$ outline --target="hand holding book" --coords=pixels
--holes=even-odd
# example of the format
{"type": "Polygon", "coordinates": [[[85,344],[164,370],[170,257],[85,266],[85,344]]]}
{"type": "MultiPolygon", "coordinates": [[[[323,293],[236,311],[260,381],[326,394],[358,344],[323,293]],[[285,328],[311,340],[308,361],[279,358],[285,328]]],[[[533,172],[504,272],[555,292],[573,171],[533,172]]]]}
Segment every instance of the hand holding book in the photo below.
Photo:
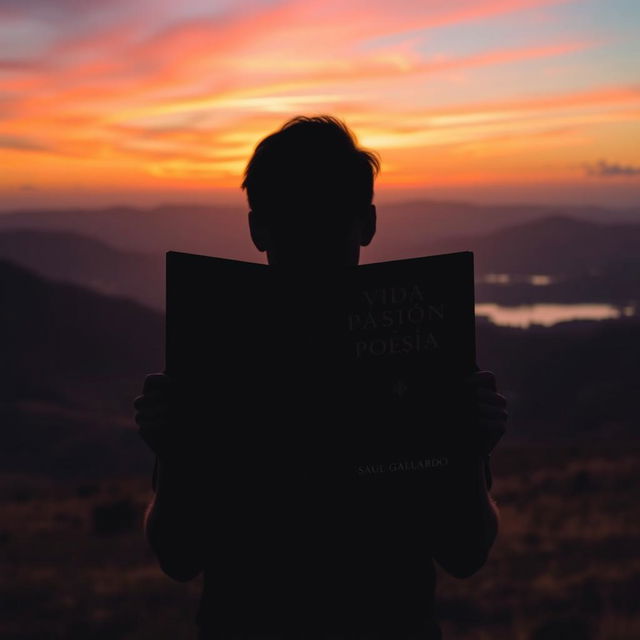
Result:
{"type": "Polygon", "coordinates": [[[498,392],[495,375],[489,371],[476,371],[465,380],[465,384],[472,394],[471,400],[473,408],[473,414],[476,419],[472,427],[475,431],[474,436],[474,441],[480,448],[480,453],[485,456],[490,454],[506,431],[506,423],[508,416],[506,409],[507,403],[505,397],[498,392]]]}
{"type": "Polygon", "coordinates": [[[135,412],[134,418],[139,427],[138,431],[140,436],[151,450],[162,459],[171,458],[175,460],[182,459],[189,462],[200,448],[202,443],[197,441],[198,434],[203,435],[201,430],[185,429],[175,417],[181,410],[186,408],[184,402],[179,399],[178,385],[174,379],[163,372],[150,374],[146,376],[143,386],[142,394],[135,398],[134,403],[135,412]]]}

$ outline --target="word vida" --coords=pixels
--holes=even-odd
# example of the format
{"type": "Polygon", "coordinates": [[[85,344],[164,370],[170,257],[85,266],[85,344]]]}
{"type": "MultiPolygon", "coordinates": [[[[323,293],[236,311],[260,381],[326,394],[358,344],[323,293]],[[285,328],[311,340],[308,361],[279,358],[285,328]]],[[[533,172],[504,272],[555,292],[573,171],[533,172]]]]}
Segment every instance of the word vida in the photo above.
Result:
{"type": "Polygon", "coordinates": [[[444,457],[436,457],[432,458],[427,458],[419,460],[409,460],[387,463],[389,464],[381,464],[358,466],[358,475],[364,475],[390,472],[407,471],[414,471],[428,469],[439,468],[448,465],[448,458],[444,457]]]}
{"type": "Polygon", "coordinates": [[[433,332],[425,331],[422,325],[445,320],[444,304],[426,304],[424,294],[418,284],[405,287],[392,287],[362,292],[366,310],[348,315],[348,331],[361,333],[389,328],[392,332],[373,338],[363,337],[355,341],[356,357],[404,354],[412,352],[429,351],[440,347],[433,332]],[[406,334],[407,329],[412,331],[406,334]]]}

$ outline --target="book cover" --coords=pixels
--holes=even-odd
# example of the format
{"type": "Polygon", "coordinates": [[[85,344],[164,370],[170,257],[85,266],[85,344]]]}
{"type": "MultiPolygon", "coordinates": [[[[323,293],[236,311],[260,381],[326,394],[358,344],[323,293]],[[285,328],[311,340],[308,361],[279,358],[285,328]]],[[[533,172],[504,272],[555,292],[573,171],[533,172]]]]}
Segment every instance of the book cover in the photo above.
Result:
{"type": "Polygon", "coordinates": [[[415,565],[428,562],[429,493],[437,490],[443,474],[467,461],[460,437],[471,418],[461,382],[475,370],[475,335],[473,254],[464,252],[340,268],[292,269],[178,252],[167,252],[166,370],[181,386],[183,398],[176,421],[198,444],[194,464],[200,464],[205,472],[216,514],[216,537],[224,540],[227,574],[218,560],[217,573],[246,595],[259,576],[280,575],[278,588],[270,584],[274,602],[299,597],[299,606],[317,600],[321,586],[327,614],[341,610],[343,625],[364,628],[366,620],[343,622],[356,616],[353,595],[341,589],[358,584],[361,602],[393,598],[393,581],[404,580],[407,589],[419,577],[415,565]]]}
{"type": "Polygon", "coordinates": [[[432,472],[451,462],[447,449],[454,426],[468,420],[468,408],[461,394],[460,383],[475,367],[475,335],[473,253],[463,252],[315,271],[286,268],[179,252],[167,252],[166,372],[184,385],[192,400],[182,411],[183,428],[208,430],[213,444],[245,456],[252,445],[277,448],[305,466],[315,457],[343,473],[343,480],[398,482],[407,476],[432,472]],[[213,403],[207,411],[197,404],[200,397],[213,403]],[[224,425],[213,414],[226,414],[224,425]],[[268,423],[270,427],[262,431],[256,425],[268,423]]]}

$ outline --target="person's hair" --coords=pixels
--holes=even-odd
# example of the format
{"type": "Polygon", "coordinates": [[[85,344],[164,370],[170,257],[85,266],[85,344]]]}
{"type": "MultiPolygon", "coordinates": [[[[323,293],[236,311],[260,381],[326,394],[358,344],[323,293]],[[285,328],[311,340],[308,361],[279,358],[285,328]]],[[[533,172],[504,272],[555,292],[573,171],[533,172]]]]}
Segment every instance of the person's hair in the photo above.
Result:
{"type": "Polygon", "coordinates": [[[246,191],[249,205],[255,211],[288,212],[316,207],[328,207],[332,210],[352,210],[372,203],[374,192],[374,179],[380,170],[380,160],[376,152],[360,148],[356,138],[344,122],[329,115],[309,116],[298,116],[290,119],[278,130],[260,141],[246,167],[241,188],[246,191]]]}

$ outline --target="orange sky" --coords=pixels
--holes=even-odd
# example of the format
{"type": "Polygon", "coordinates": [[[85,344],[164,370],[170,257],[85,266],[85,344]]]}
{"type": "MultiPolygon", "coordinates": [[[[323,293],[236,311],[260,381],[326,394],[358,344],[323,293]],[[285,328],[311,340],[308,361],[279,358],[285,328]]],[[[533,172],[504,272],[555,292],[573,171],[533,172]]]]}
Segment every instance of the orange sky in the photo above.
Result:
{"type": "Polygon", "coordinates": [[[329,113],[345,119],[363,145],[381,152],[383,165],[376,192],[380,198],[424,197],[605,203],[617,206],[640,203],[640,81],[637,70],[640,6],[632,0],[471,0],[387,2],[288,1],[258,0],[247,2],[188,0],[180,5],[164,0],[86,2],[35,0],[22,6],[0,0],[0,34],[10,47],[0,59],[0,189],[4,209],[28,206],[198,200],[244,202],[239,186],[243,169],[256,143],[293,115],[329,113]]]}

